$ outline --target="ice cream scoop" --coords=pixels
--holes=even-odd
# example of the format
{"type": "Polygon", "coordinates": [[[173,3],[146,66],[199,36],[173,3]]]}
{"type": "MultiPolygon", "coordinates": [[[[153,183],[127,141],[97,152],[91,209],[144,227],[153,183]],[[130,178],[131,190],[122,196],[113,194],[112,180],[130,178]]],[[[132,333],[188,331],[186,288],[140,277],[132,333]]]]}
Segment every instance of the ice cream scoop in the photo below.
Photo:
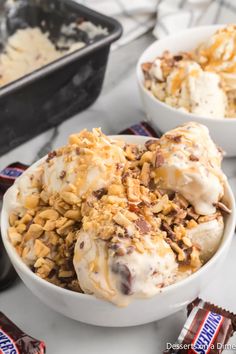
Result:
{"type": "Polygon", "coordinates": [[[107,186],[120,171],[125,162],[125,157],[124,152],[119,144],[123,143],[113,141],[107,137],[98,129],[94,129],[92,133],[85,130],[78,134],[71,135],[68,144],[50,153],[47,157],[37,168],[34,174],[26,172],[25,177],[17,182],[18,190],[17,190],[19,206],[32,207],[28,205],[27,199],[34,195],[37,200],[39,187],[42,187],[48,196],[58,193],[73,193],[78,199],[90,192],[98,190],[107,186]]]}
{"type": "Polygon", "coordinates": [[[227,107],[227,101],[226,96],[220,85],[220,76],[214,72],[204,71],[198,63],[189,58],[182,56],[177,61],[176,57],[166,53],[163,57],[157,59],[147,67],[146,75],[150,78],[147,81],[153,94],[159,99],[173,107],[202,116],[206,116],[216,118],[224,118],[227,107]]]}
{"type": "Polygon", "coordinates": [[[45,190],[49,193],[54,193],[61,192],[68,189],[72,186],[77,196],[80,197],[90,191],[95,191],[104,187],[110,183],[113,178],[125,162],[124,152],[119,145],[101,133],[100,129],[94,129],[93,132],[84,131],[79,134],[70,135],[69,144],[54,152],[49,156],[44,165],[44,170],[42,180],[45,190]]]}
{"type": "Polygon", "coordinates": [[[218,74],[221,79],[221,85],[226,93],[227,94],[228,106],[226,114],[227,117],[235,117],[235,113],[236,109],[235,105],[236,89],[236,54],[235,56],[236,48],[236,25],[229,25],[225,27],[220,29],[215,33],[207,40],[198,47],[195,54],[196,61],[201,65],[204,70],[210,71],[218,74]]]}
{"type": "Polygon", "coordinates": [[[216,73],[205,71],[196,63],[192,61],[185,61],[178,62],[178,64],[167,78],[167,85],[166,92],[167,94],[166,103],[170,104],[175,107],[184,109],[200,116],[206,116],[216,118],[224,118],[227,104],[225,93],[220,86],[220,77],[216,73]]]}
{"type": "Polygon", "coordinates": [[[79,234],[75,247],[73,264],[81,287],[85,293],[93,294],[98,297],[112,302],[119,306],[127,306],[129,302],[136,298],[145,298],[150,297],[159,292],[161,287],[174,283],[177,271],[177,264],[174,253],[168,244],[160,237],[156,242],[152,241],[150,237],[147,236],[145,241],[149,244],[149,250],[141,253],[136,250],[126,252],[123,256],[116,256],[112,248],[108,248],[108,242],[97,238],[95,234],[82,231],[79,234]]]}
{"type": "Polygon", "coordinates": [[[224,191],[224,182],[226,178],[221,169],[222,154],[217,148],[210,137],[208,129],[204,126],[195,122],[191,122],[170,131],[162,136],[158,143],[156,165],[154,172],[156,182],[163,188],[180,193],[194,206],[195,210],[198,214],[206,215],[214,213],[216,210],[215,205],[223,195],[224,191]]]}
{"type": "Polygon", "coordinates": [[[236,54],[235,56],[236,48],[236,25],[228,25],[228,26],[221,28],[208,39],[203,43],[202,43],[196,51],[196,59],[204,69],[218,73],[223,77],[225,84],[225,88],[228,92],[228,90],[236,89],[236,54]]]}

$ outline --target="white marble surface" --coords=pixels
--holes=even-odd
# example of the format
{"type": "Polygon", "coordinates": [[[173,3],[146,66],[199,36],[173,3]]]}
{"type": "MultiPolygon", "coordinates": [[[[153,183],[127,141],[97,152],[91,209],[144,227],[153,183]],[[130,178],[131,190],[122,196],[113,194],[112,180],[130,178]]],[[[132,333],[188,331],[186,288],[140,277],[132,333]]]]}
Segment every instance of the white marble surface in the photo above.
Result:
{"type": "MultiPolygon", "coordinates": [[[[0,309],[4,312],[28,333],[35,337],[44,339],[47,345],[47,354],[120,354],[160,354],[165,347],[166,342],[174,342],[178,335],[186,318],[184,310],[170,317],[154,323],[138,327],[119,329],[100,328],[79,323],[64,317],[45,306],[22,284],[19,280],[12,288],[0,293],[0,309]]],[[[118,51],[112,53],[104,87],[102,94],[94,105],[86,111],[64,122],[60,127],[59,134],[52,147],[56,147],[66,142],[68,134],[86,127],[101,126],[106,133],[115,133],[133,123],[144,119],[144,114],[142,110],[135,78],[135,64],[140,53],[152,40],[151,35],[147,35],[118,51]]],[[[203,297],[236,312],[236,294],[235,271],[236,238],[235,238],[228,258],[219,274],[202,294],[203,297]]],[[[39,150],[51,138],[52,130],[43,134],[0,158],[0,168],[14,161],[21,161],[25,163],[31,163],[35,158],[39,150]]],[[[231,184],[236,194],[236,158],[234,159],[226,159],[224,163],[224,169],[230,180],[231,184]]],[[[231,341],[236,344],[236,336],[231,341]]]]}

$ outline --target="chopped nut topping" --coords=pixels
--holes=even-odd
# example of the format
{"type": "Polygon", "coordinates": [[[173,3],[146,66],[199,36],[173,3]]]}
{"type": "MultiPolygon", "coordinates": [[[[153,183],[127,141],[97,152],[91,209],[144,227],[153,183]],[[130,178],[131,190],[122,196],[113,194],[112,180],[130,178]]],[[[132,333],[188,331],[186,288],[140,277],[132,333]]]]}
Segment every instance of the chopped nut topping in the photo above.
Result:
{"type": "Polygon", "coordinates": [[[47,158],[46,161],[47,162],[48,162],[53,159],[53,158],[57,156],[57,152],[55,151],[53,151],[49,153],[47,158]]]}
{"type": "Polygon", "coordinates": [[[31,224],[28,230],[25,235],[25,241],[27,241],[31,239],[35,239],[40,237],[43,234],[44,230],[42,226],[37,224],[31,224]]]}
{"type": "Polygon", "coordinates": [[[9,223],[12,227],[18,219],[18,215],[14,213],[11,213],[9,217],[9,223]]]}
{"type": "Polygon", "coordinates": [[[187,215],[196,220],[198,219],[199,215],[196,213],[195,212],[193,208],[194,207],[189,207],[187,210],[187,215]]]}
{"type": "Polygon", "coordinates": [[[130,161],[134,161],[137,160],[138,154],[137,146],[135,145],[134,145],[129,144],[125,146],[125,151],[127,159],[132,160],[130,161]]]}
{"type": "Polygon", "coordinates": [[[180,143],[181,141],[182,135],[180,134],[165,134],[165,137],[170,140],[174,141],[176,143],[180,143]]]}
{"type": "Polygon", "coordinates": [[[80,210],[68,210],[65,214],[65,218],[71,219],[79,221],[81,218],[81,214],[80,210]]]}
{"type": "Polygon", "coordinates": [[[46,257],[50,252],[49,246],[48,248],[41,240],[37,239],[35,242],[34,247],[34,251],[36,256],[39,257],[46,257]]]}
{"type": "Polygon", "coordinates": [[[66,175],[66,171],[62,170],[64,171],[61,171],[59,178],[60,176],[60,179],[63,179],[66,175]]]}
{"type": "Polygon", "coordinates": [[[72,205],[75,204],[79,203],[80,201],[79,197],[77,197],[74,193],[65,191],[61,193],[61,198],[67,203],[72,205]]]}
{"type": "Polygon", "coordinates": [[[203,223],[217,219],[217,218],[219,214],[217,213],[215,213],[215,214],[203,216],[200,216],[198,219],[198,223],[203,223]]]}
{"type": "Polygon", "coordinates": [[[199,161],[199,158],[193,154],[190,154],[189,159],[192,161],[199,161]]]}
{"type": "MultiPolygon", "coordinates": [[[[132,294],[133,275],[128,267],[122,264],[122,257],[126,257],[132,253],[137,252],[141,255],[152,251],[152,244],[157,247],[160,239],[165,241],[172,249],[180,266],[189,266],[193,271],[201,267],[200,251],[188,236],[188,230],[197,226],[201,223],[221,218],[223,212],[231,212],[221,201],[215,205],[218,211],[214,214],[205,216],[197,214],[189,202],[181,194],[161,189],[156,176],[156,169],[161,168],[166,161],[160,149],[162,143],[157,139],[147,141],[144,147],[122,142],[116,145],[124,152],[124,160],[116,161],[112,167],[106,166],[110,175],[104,176],[105,188],[96,189],[96,183],[83,194],[83,184],[87,177],[87,168],[92,159],[96,159],[96,155],[93,150],[102,134],[98,129],[93,133],[84,131],[80,134],[75,134],[70,137],[70,144],[63,148],[49,154],[47,160],[50,167],[55,163],[51,160],[56,156],[64,156],[66,163],[76,162],[75,171],[70,167],[58,173],[58,178],[62,179],[63,189],[56,193],[52,193],[42,181],[41,175],[31,176],[32,184],[37,192],[26,197],[25,202],[21,211],[13,211],[8,218],[10,226],[8,230],[9,239],[19,254],[37,275],[52,283],[71,290],[82,292],[73,266],[74,246],[80,235],[80,229],[87,233],[95,240],[102,240],[115,260],[121,260],[114,265],[113,272],[120,275],[122,279],[121,292],[127,295],[132,294]],[[68,183],[64,178],[72,173],[76,173],[77,168],[81,174],[74,184],[68,183]]],[[[181,134],[165,134],[168,139],[175,143],[181,143],[181,134]]],[[[89,263],[89,270],[93,273],[99,272],[99,264],[96,260],[89,263]]],[[[101,147],[103,157],[108,156],[110,145],[101,147]]],[[[87,251],[85,242],[81,240],[78,244],[81,252],[87,251]]],[[[196,156],[190,153],[189,160],[198,161],[196,156]]],[[[176,65],[170,56],[168,65],[176,65]]],[[[112,141],[112,146],[116,143],[112,141]]]]}
{"type": "Polygon", "coordinates": [[[43,211],[38,214],[39,217],[46,220],[54,220],[54,221],[58,219],[59,215],[58,212],[52,209],[47,209],[43,211]]]}
{"type": "Polygon", "coordinates": [[[169,243],[174,252],[176,252],[178,256],[176,257],[178,257],[178,261],[183,262],[186,258],[186,256],[183,250],[179,247],[177,243],[170,241],[169,243]]]}
{"type": "Polygon", "coordinates": [[[127,227],[133,223],[126,217],[123,214],[119,212],[113,217],[113,219],[117,224],[126,228],[127,227]]]}
{"type": "Polygon", "coordinates": [[[158,168],[162,166],[164,163],[164,158],[161,152],[160,151],[156,151],[156,153],[154,157],[154,164],[153,162],[154,167],[158,168]]]}
{"type": "Polygon", "coordinates": [[[140,181],[138,179],[130,178],[132,177],[127,177],[126,181],[127,185],[127,189],[128,197],[129,201],[133,202],[137,202],[140,201],[140,181]]]}
{"type": "Polygon", "coordinates": [[[152,140],[148,140],[145,144],[145,146],[148,150],[153,151],[155,150],[158,144],[158,139],[150,139],[152,140]]]}
{"type": "Polygon", "coordinates": [[[148,186],[150,181],[150,177],[151,167],[149,163],[145,162],[143,163],[145,164],[143,164],[140,176],[141,183],[145,186],[147,187],[148,186]]]}
{"type": "Polygon", "coordinates": [[[150,232],[150,227],[148,223],[142,218],[139,218],[139,219],[135,221],[136,226],[137,226],[142,234],[146,234],[146,233],[150,232]]]}
{"type": "Polygon", "coordinates": [[[101,199],[103,196],[107,194],[107,189],[105,188],[101,188],[101,189],[94,191],[93,194],[97,199],[101,199]]]}
{"type": "Polygon", "coordinates": [[[192,252],[190,256],[191,260],[191,263],[190,263],[192,267],[197,269],[201,267],[202,264],[199,256],[199,252],[196,247],[193,247],[192,250],[192,252]]]}
{"type": "Polygon", "coordinates": [[[157,201],[157,202],[152,208],[152,212],[155,213],[160,213],[167,204],[168,204],[169,200],[168,196],[166,193],[161,199],[157,201]]]}
{"type": "Polygon", "coordinates": [[[8,235],[10,240],[13,245],[13,246],[17,246],[16,245],[21,243],[22,239],[22,235],[18,232],[17,231],[15,227],[10,227],[8,230],[8,235]]]}
{"type": "Polygon", "coordinates": [[[30,195],[25,198],[25,207],[28,209],[34,209],[38,206],[39,202],[39,195],[33,195],[35,194],[31,195],[30,195]]]}
{"type": "Polygon", "coordinates": [[[74,272],[70,270],[71,271],[68,271],[64,270],[65,271],[62,270],[58,272],[60,273],[58,274],[59,278],[69,278],[73,276],[74,274],[74,272]]]}
{"type": "Polygon", "coordinates": [[[194,219],[190,219],[192,220],[187,221],[187,228],[190,229],[191,229],[197,226],[198,224],[194,219]]]}

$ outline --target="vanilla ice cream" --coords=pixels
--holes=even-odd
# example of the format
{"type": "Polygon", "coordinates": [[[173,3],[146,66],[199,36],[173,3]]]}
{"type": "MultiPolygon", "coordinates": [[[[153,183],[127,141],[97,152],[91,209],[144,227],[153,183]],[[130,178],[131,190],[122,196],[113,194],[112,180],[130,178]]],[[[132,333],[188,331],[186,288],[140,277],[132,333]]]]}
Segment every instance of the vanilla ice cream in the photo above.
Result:
{"type": "Polygon", "coordinates": [[[55,156],[53,155],[46,161],[42,178],[43,182],[44,188],[48,193],[57,193],[63,191],[69,191],[71,187],[76,191],[76,195],[80,197],[90,191],[94,191],[106,187],[111,181],[117,172],[125,164],[125,157],[122,148],[104,135],[99,129],[94,129],[92,134],[85,130],[85,131],[77,135],[70,135],[69,144],[55,152],[55,156]]]}
{"type": "Polygon", "coordinates": [[[108,34],[108,30],[99,25],[95,25],[88,21],[82,21],[82,23],[73,22],[67,25],[63,24],[60,31],[61,35],[57,40],[57,42],[52,41],[50,34],[41,30],[41,28],[37,27],[32,28],[30,27],[19,29],[8,38],[4,47],[0,55],[0,87],[5,85],[39,69],[52,62],[59,59],[63,56],[80,49],[86,45],[86,43],[82,41],[77,41],[71,38],[76,38],[79,30],[87,33],[90,42],[93,42],[97,36],[105,36],[108,34]]]}
{"type": "Polygon", "coordinates": [[[213,214],[216,210],[215,204],[221,199],[224,193],[224,182],[226,178],[221,169],[222,155],[210,138],[208,129],[204,126],[194,122],[190,122],[168,132],[160,138],[159,143],[158,151],[162,159],[160,165],[155,170],[155,178],[157,182],[163,188],[181,193],[194,207],[196,212],[203,215],[213,214]]]}
{"type": "Polygon", "coordinates": [[[173,107],[202,116],[207,116],[215,118],[224,118],[227,107],[227,101],[226,96],[220,85],[220,77],[216,74],[212,72],[203,70],[200,65],[192,60],[184,59],[176,61],[172,58],[173,62],[169,68],[167,66],[168,60],[171,60],[164,57],[162,59],[158,58],[152,64],[149,72],[151,83],[150,89],[155,96],[162,101],[173,107]]]}
{"type": "Polygon", "coordinates": [[[223,118],[225,115],[226,107],[227,103],[225,94],[220,85],[220,79],[218,75],[214,73],[202,70],[198,64],[192,61],[181,61],[178,65],[167,78],[166,85],[166,95],[165,102],[173,107],[185,109],[188,112],[190,112],[200,116],[206,116],[214,118],[223,118]]]}
{"type": "Polygon", "coordinates": [[[225,84],[225,88],[228,92],[228,90],[236,89],[236,25],[229,25],[220,29],[215,33],[208,39],[197,48],[196,53],[196,59],[204,69],[220,74],[224,78],[225,84]]]}
{"type": "Polygon", "coordinates": [[[141,253],[135,250],[122,256],[116,256],[113,250],[108,248],[106,242],[89,233],[82,231],[78,236],[77,242],[75,246],[74,257],[74,265],[79,281],[81,287],[85,293],[93,294],[98,297],[112,302],[119,306],[127,306],[129,302],[136,298],[145,298],[153,296],[158,293],[161,287],[169,285],[175,281],[178,267],[174,253],[170,247],[161,237],[154,243],[151,238],[146,236],[146,242],[149,246],[148,251],[141,253]]]}
{"type": "Polygon", "coordinates": [[[0,56],[0,71],[1,75],[0,80],[0,86],[5,85],[49,63],[56,60],[62,56],[49,39],[47,34],[45,34],[38,28],[28,28],[19,30],[9,38],[4,52],[0,56]]]}
{"type": "Polygon", "coordinates": [[[197,226],[187,231],[187,235],[191,240],[200,250],[200,256],[203,262],[207,262],[214,254],[218,248],[220,244],[223,235],[224,225],[223,218],[219,216],[219,218],[206,222],[198,224],[197,226]]]}
{"type": "Polygon", "coordinates": [[[228,109],[225,116],[230,117],[236,117],[236,108],[235,104],[236,94],[236,31],[236,25],[229,25],[219,30],[197,48],[195,55],[196,60],[200,63],[204,70],[210,71],[218,74],[221,79],[221,85],[226,93],[228,101],[228,109]]]}

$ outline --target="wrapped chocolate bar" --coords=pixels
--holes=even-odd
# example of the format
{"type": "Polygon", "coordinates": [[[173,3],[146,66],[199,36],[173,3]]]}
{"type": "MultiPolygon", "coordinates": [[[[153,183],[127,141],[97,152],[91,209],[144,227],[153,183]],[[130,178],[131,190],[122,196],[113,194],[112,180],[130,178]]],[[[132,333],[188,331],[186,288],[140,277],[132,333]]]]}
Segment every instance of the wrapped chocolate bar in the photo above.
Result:
{"type": "Polygon", "coordinates": [[[217,306],[209,302],[207,302],[199,298],[196,298],[195,300],[190,303],[187,307],[187,313],[189,317],[189,315],[193,308],[197,306],[198,307],[215,312],[219,311],[220,310],[222,315],[231,319],[234,331],[236,331],[236,316],[235,314],[217,306]]]}
{"type": "MultiPolygon", "coordinates": [[[[227,344],[229,339],[233,334],[235,330],[236,316],[232,313],[215,305],[211,304],[200,299],[197,299],[188,305],[188,317],[180,334],[176,343],[168,347],[164,353],[181,354],[218,354],[222,353],[224,349],[228,348],[227,344]]],[[[236,349],[236,344],[234,348],[230,349],[236,349]]]]}
{"type": "Polygon", "coordinates": [[[45,344],[41,341],[34,338],[30,336],[25,333],[20,329],[2,313],[0,311],[0,353],[3,354],[46,354],[45,344]]]}

